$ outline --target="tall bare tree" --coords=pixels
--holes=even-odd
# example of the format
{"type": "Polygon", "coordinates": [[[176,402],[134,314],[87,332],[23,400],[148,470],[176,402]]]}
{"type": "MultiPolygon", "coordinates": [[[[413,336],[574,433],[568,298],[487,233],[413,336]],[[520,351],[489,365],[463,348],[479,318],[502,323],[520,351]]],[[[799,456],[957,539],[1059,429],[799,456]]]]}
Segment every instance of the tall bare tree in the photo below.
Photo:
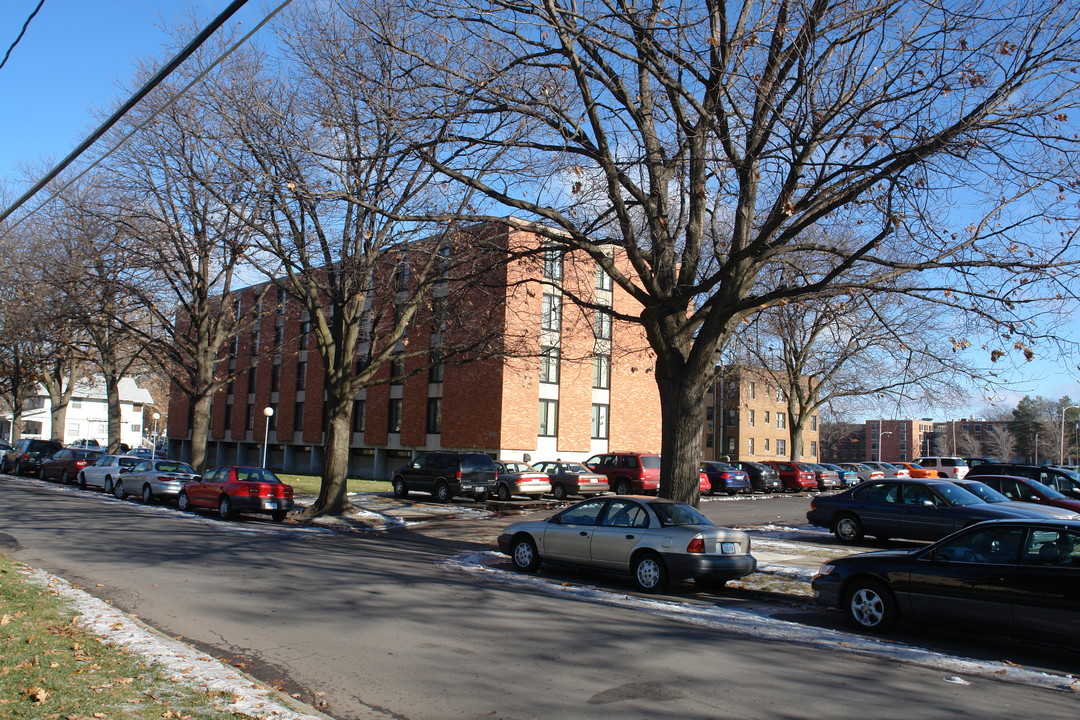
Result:
{"type": "Polygon", "coordinates": [[[1080,5],[1063,2],[869,0],[856,6],[841,0],[618,2],[567,0],[432,0],[420,6],[408,42],[360,12],[352,17],[383,33],[384,54],[399,53],[426,69],[432,97],[457,91],[452,127],[436,135],[415,135],[416,151],[448,178],[484,194],[492,203],[467,216],[477,221],[512,213],[525,221],[545,223],[550,241],[585,250],[641,305],[641,312],[620,319],[643,324],[657,359],[656,375],[662,407],[662,495],[695,500],[703,396],[720,348],[742,322],[766,307],[854,290],[901,292],[968,312],[968,329],[992,328],[1004,335],[987,352],[1004,353],[1013,342],[1029,354],[1046,327],[1029,322],[1061,298],[1073,298],[1076,140],[1067,122],[1080,101],[1075,71],[1080,35],[1080,5]],[[626,274],[599,249],[611,242],[630,258],[634,271],[626,274]],[[839,227],[853,230],[845,237],[810,231],[839,227]],[[492,154],[502,153],[501,172],[491,172],[492,154]],[[778,267],[791,280],[773,286],[778,267]]]}

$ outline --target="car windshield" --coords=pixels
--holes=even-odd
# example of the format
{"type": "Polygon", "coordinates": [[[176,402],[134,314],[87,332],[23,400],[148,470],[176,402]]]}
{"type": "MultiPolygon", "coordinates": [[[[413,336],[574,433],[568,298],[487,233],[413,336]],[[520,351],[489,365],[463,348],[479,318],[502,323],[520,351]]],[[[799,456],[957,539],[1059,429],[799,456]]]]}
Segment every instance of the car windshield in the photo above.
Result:
{"type": "Polygon", "coordinates": [[[166,462],[158,462],[155,467],[158,472],[186,473],[190,474],[194,474],[193,468],[186,463],[174,461],[170,461],[166,462]]]}
{"type": "Polygon", "coordinates": [[[715,525],[712,521],[692,506],[681,503],[668,503],[653,503],[651,506],[657,515],[662,526],[703,525],[710,526],[715,525]]]}
{"type": "Polygon", "coordinates": [[[973,482],[971,483],[963,483],[960,487],[975,495],[986,502],[993,503],[1005,502],[1009,500],[1005,495],[982,483],[973,482]]]}
{"type": "Polygon", "coordinates": [[[953,505],[971,505],[984,503],[985,501],[973,493],[954,484],[941,483],[933,486],[936,491],[953,505]]]}
{"type": "Polygon", "coordinates": [[[641,456],[640,458],[642,467],[646,469],[660,469],[660,457],[656,456],[641,456]]]}

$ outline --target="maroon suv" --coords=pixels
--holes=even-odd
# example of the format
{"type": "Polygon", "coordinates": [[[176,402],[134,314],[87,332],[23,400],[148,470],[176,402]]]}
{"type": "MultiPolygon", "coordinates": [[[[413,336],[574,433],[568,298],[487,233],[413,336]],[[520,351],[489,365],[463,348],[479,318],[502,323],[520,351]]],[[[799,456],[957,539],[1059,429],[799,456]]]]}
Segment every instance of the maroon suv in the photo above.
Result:
{"type": "Polygon", "coordinates": [[[607,476],[611,490],[617,495],[640,494],[654,495],[658,493],[660,482],[660,455],[653,453],[626,452],[624,453],[607,453],[596,455],[585,461],[585,465],[595,472],[607,476]]]}
{"type": "Polygon", "coordinates": [[[765,464],[775,468],[779,474],[785,491],[797,492],[805,490],[817,490],[818,486],[816,473],[804,464],[786,461],[766,461],[765,464]]]}

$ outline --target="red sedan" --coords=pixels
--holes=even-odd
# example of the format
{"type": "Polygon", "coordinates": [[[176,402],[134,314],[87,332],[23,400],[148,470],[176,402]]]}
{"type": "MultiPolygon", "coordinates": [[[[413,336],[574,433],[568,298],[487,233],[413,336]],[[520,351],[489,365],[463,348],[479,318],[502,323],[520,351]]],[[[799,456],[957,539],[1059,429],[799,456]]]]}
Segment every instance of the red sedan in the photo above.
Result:
{"type": "Polygon", "coordinates": [[[805,490],[818,490],[816,473],[808,467],[800,463],[784,461],[768,461],[764,463],[778,470],[785,491],[799,492],[805,490]]]}
{"type": "Polygon", "coordinates": [[[68,484],[76,481],[80,472],[88,465],[93,464],[104,455],[100,450],[94,449],[70,448],[63,448],[50,457],[41,461],[40,470],[40,479],[58,478],[61,484],[68,484]]]}
{"type": "Polygon", "coordinates": [[[263,468],[240,466],[222,466],[209,471],[200,478],[185,484],[178,498],[178,505],[181,510],[214,509],[222,519],[228,519],[239,513],[252,513],[269,514],[275,522],[282,522],[293,505],[293,488],[280,480],[270,471],[263,468]]]}

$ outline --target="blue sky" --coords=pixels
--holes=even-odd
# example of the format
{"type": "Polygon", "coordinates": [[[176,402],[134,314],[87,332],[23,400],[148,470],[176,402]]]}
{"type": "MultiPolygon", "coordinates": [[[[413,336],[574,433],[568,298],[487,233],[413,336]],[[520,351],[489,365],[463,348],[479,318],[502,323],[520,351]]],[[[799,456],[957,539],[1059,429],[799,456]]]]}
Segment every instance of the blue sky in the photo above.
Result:
{"type": "MultiPolygon", "coordinates": [[[[67,154],[98,125],[93,108],[107,108],[122,95],[118,87],[129,84],[138,58],[165,58],[164,44],[170,40],[161,27],[178,23],[193,11],[205,22],[229,5],[229,0],[105,0],[97,3],[84,0],[47,0],[0,74],[0,179],[13,194],[20,194],[28,186],[21,181],[20,167],[47,167],[67,154]]],[[[998,404],[1010,409],[1025,393],[1055,398],[1068,394],[1076,401],[1080,396],[1076,358],[1058,358],[1041,355],[1035,363],[1021,363],[1016,370],[1006,373],[1016,381],[1016,388],[1000,395],[998,404]]],[[[7,50],[38,0],[5,0],[0,3],[0,54],[7,50]]],[[[979,413],[990,404],[975,393],[968,408],[912,410],[908,415],[946,418],[979,413]]],[[[260,20],[267,5],[266,1],[253,0],[230,21],[250,27],[260,20]]]]}

